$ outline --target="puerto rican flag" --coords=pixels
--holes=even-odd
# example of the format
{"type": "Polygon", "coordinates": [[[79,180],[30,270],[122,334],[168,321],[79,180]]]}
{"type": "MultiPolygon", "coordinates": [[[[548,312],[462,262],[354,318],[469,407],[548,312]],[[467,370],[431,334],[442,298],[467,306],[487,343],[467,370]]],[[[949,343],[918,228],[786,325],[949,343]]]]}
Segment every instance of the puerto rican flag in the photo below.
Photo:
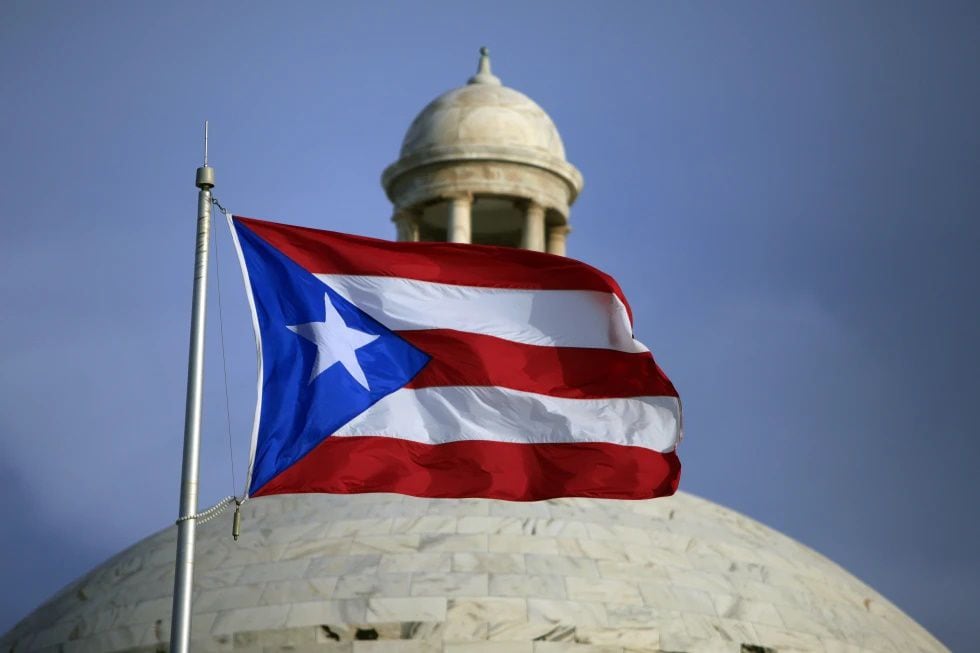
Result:
{"type": "Polygon", "coordinates": [[[389,492],[428,497],[480,497],[511,500],[537,500],[566,496],[641,499],[672,494],[679,483],[680,463],[674,450],[682,435],[678,394],[644,345],[633,338],[632,315],[622,291],[611,277],[574,259],[518,249],[450,243],[397,243],[234,216],[230,219],[252,310],[259,357],[259,387],[248,484],[249,496],[312,492],[344,493],[389,492]]]}

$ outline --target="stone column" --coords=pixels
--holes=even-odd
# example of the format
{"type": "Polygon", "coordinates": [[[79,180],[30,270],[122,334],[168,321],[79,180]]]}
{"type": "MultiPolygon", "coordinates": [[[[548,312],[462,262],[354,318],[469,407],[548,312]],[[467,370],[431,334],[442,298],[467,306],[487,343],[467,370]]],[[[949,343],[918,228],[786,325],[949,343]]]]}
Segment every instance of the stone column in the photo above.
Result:
{"type": "Polygon", "coordinates": [[[473,240],[471,236],[472,230],[472,223],[471,212],[473,197],[469,194],[455,196],[450,198],[450,210],[447,231],[447,241],[455,243],[469,243],[473,240]]]}
{"type": "Polygon", "coordinates": [[[404,242],[417,242],[419,239],[419,217],[417,213],[412,210],[401,209],[396,211],[392,219],[396,226],[397,234],[397,241],[404,242]]]}
{"type": "Polygon", "coordinates": [[[547,251],[548,253],[566,256],[566,238],[571,229],[568,225],[555,225],[548,228],[547,251]]]}
{"type": "Polygon", "coordinates": [[[545,211],[543,206],[532,201],[526,203],[525,207],[524,222],[521,245],[521,248],[536,251],[545,251],[545,211]]]}

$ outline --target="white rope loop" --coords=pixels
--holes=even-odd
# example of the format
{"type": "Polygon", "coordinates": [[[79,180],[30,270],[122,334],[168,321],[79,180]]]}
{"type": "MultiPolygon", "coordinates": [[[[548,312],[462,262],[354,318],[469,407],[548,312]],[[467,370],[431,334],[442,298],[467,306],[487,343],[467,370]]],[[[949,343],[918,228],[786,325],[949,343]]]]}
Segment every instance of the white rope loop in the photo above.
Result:
{"type": "Polygon", "coordinates": [[[218,503],[204,511],[193,515],[184,516],[177,519],[175,523],[179,523],[190,520],[197,520],[198,523],[204,523],[220,515],[233,503],[239,506],[244,503],[246,499],[239,500],[236,496],[227,496],[218,503]]]}

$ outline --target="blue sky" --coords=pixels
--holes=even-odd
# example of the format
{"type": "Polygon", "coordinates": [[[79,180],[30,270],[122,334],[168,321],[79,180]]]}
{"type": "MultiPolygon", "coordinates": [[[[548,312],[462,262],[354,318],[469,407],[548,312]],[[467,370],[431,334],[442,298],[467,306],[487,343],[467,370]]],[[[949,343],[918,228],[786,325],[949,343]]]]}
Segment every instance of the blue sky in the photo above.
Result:
{"type": "MultiPolygon", "coordinates": [[[[0,596],[0,631],[5,630],[58,588],[176,517],[196,207],[194,172],[201,159],[201,122],[210,118],[218,199],[240,214],[391,238],[390,209],[378,182],[413,117],[429,100],[473,74],[479,45],[490,46],[496,75],[541,103],[554,119],[587,183],[573,210],[569,252],[614,274],[633,304],[638,332],[681,391],[686,411],[682,488],[744,512],[826,554],[880,591],[957,651],[975,645],[980,594],[977,501],[980,301],[980,7],[969,2],[619,3],[376,3],[186,4],[0,2],[0,303],[0,515],[0,585],[19,588],[0,596]]],[[[224,227],[217,242],[235,465],[241,485],[254,398],[254,347],[240,278],[224,227]]],[[[232,492],[215,292],[209,326],[202,506],[232,492]]]]}

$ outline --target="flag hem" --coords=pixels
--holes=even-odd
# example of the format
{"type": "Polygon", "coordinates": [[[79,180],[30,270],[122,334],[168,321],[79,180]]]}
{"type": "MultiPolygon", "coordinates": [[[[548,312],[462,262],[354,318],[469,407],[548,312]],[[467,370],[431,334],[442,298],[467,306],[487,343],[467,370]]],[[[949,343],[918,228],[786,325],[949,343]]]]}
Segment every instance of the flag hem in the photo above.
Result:
{"type": "Polygon", "coordinates": [[[261,416],[263,392],[264,367],[261,332],[258,321],[258,316],[249,275],[243,252],[234,223],[234,216],[229,213],[226,217],[238,258],[243,278],[250,310],[256,347],[257,365],[257,391],[250,445],[249,459],[243,498],[249,498],[261,416]]]}

